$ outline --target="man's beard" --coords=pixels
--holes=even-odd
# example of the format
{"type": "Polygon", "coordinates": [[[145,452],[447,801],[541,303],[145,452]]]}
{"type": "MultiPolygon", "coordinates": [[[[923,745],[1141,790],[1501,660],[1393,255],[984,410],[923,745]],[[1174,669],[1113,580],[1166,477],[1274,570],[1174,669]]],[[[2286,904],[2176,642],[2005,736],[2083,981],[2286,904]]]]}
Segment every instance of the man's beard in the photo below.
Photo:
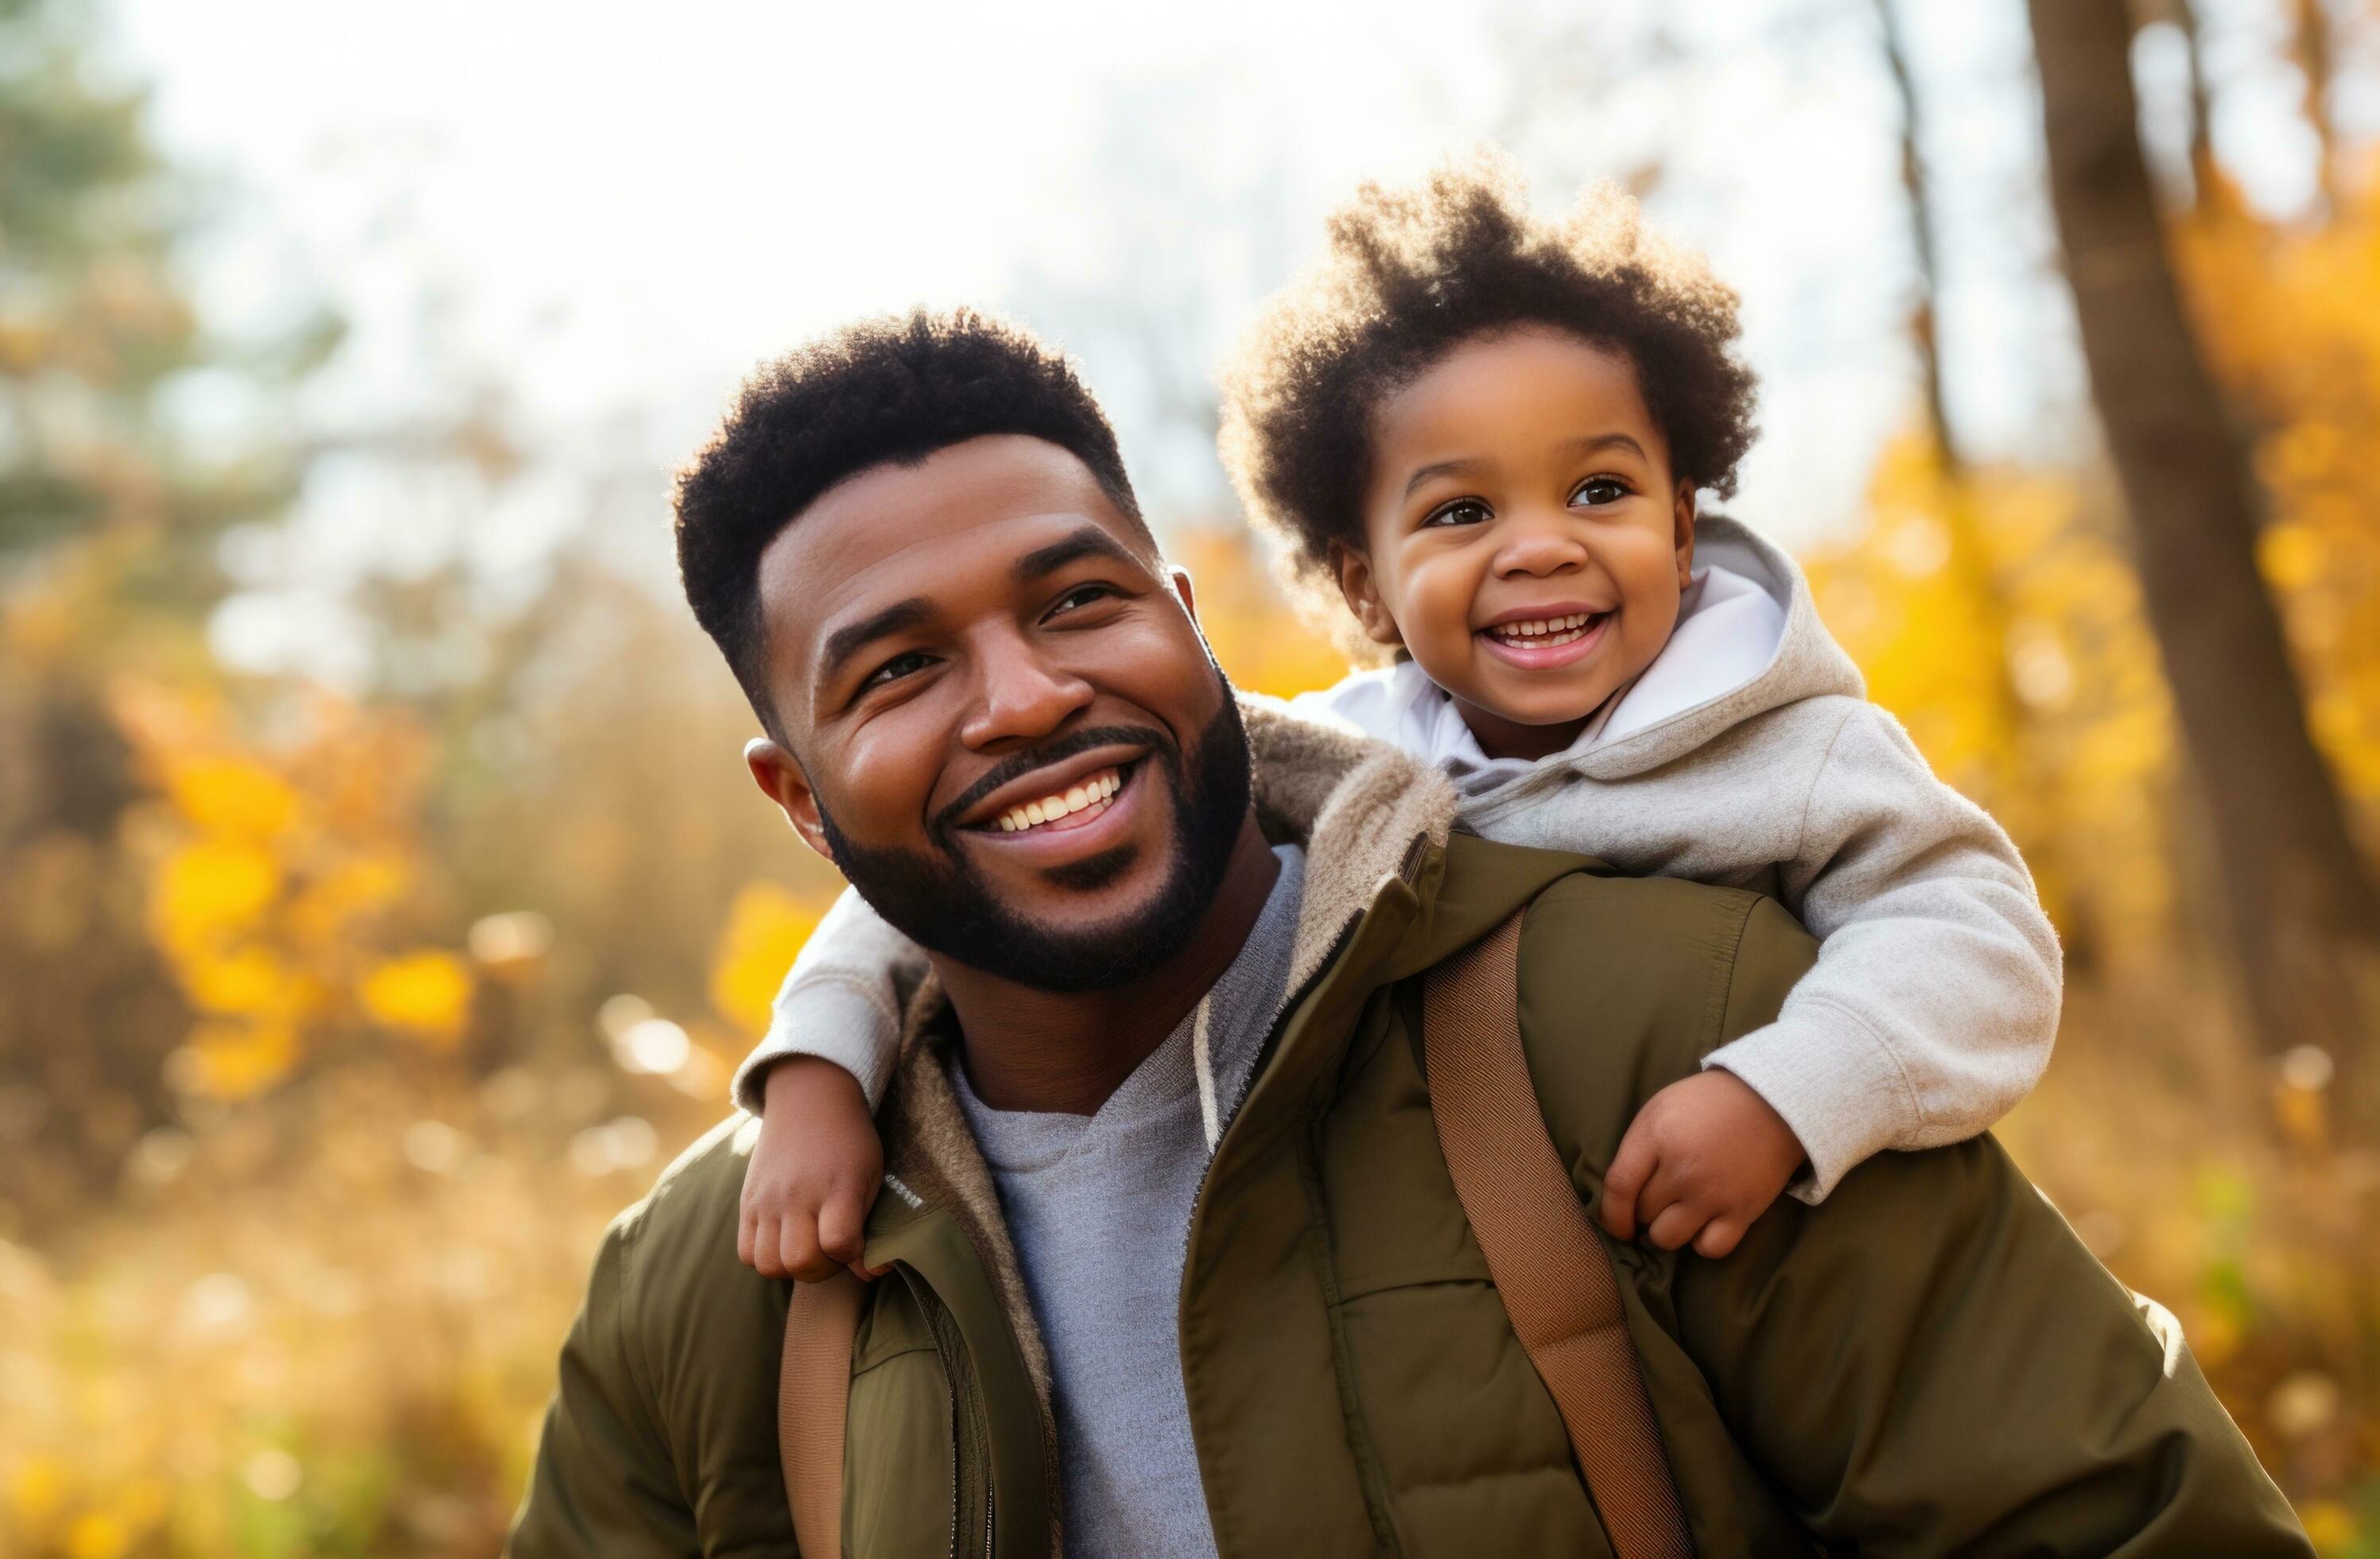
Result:
{"type": "MultiPolygon", "coordinates": [[[[1187,759],[1168,733],[1150,725],[1083,730],[1007,762],[931,821],[929,854],[856,846],[842,834],[821,802],[820,822],[838,864],[854,888],[890,924],[931,952],[1041,990],[1069,993],[1117,984],[1155,968],[1183,950],[1219,891],[1251,800],[1252,770],[1245,731],[1227,686],[1221,705],[1187,759]],[[1162,762],[1175,810],[1172,859],[1153,902],[1122,920],[1081,930],[1061,931],[1034,924],[997,900],[957,845],[954,814],[1010,778],[1095,748],[1122,742],[1150,745],[1135,783],[1158,785],[1162,762]]],[[[1106,885],[1133,863],[1135,849],[1127,845],[1042,873],[1062,888],[1087,891],[1106,885]]]]}

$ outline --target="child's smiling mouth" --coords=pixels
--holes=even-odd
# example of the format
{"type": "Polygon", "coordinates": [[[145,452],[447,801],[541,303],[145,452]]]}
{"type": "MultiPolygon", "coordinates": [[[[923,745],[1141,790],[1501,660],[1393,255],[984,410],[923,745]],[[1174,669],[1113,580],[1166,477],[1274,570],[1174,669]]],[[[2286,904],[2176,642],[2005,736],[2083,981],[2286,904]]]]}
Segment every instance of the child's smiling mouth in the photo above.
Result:
{"type": "Polygon", "coordinates": [[[1568,665],[1585,657],[1599,644],[1615,613],[1567,605],[1550,612],[1506,614],[1501,619],[1476,631],[1478,639],[1499,658],[1522,669],[1545,670],[1568,665]]]}

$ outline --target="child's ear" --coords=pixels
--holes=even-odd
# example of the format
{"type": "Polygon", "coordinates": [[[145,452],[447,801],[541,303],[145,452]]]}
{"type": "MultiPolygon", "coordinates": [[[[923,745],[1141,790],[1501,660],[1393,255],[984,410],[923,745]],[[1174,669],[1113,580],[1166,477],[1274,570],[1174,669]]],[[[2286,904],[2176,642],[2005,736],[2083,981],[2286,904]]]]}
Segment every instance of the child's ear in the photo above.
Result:
{"type": "Polygon", "coordinates": [[[1682,591],[1691,585],[1696,514],[1696,491],[1692,483],[1681,481],[1674,503],[1674,542],[1680,587],[1682,591]]]}
{"type": "Polygon", "coordinates": [[[758,737],[748,742],[744,751],[747,767],[759,789],[775,802],[808,846],[832,864],[835,859],[825,832],[815,795],[796,759],[770,737],[758,737]]]}
{"type": "Polygon", "coordinates": [[[1346,603],[1368,639],[1391,648],[1403,648],[1402,634],[1380,597],[1368,558],[1361,550],[1343,542],[1332,542],[1330,555],[1346,603]]]}

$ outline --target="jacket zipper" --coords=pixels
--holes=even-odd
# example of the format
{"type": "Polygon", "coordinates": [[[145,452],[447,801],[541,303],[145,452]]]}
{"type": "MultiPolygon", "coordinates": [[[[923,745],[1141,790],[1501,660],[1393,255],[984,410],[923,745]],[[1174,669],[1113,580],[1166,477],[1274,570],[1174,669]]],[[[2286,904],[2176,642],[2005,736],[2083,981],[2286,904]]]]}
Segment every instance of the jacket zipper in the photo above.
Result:
{"type": "MultiPolygon", "coordinates": [[[[1357,911],[1339,930],[1329,951],[1305,983],[1284,1000],[1252,1063],[1242,1077],[1227,1107],[1219,1111],[1219,1133],[1226,1131],[1276,1048],[1293,1017],[1330,973],[1368,911],[1357,911]]],[[[1219,1134],[1216,1151],[1211,1153],[1194,1194],[1191,1218],[1183,1230],[1184,1283],[1187,1279],[1190,1237],[1216,1162],[1220,1156],[1220,1138],[1219,1134]]],[[[1427,850],[1427,834],[1417,834],[1411,840],[1400,862],[1397,876],[1410,885],[1427,850]]]]}
{"type": "Polygon", "coordinates": [[[992,1476],[988,1451],[988,1429],[970,1353],[947,1309],[937,1301],[931,1309],[931,1329],[951,1385],[953,1443],[953,1501],[949,1551],[952,1559],[958,1559],[969,1503],[979,1503],[983,1512],[980,1549],[968,1551],[990,1558],[993,1551],[994,1520],[992,1476]]]}
{"type": "MultiPolygon", "coordinates": [[[[1343,926],[1318,968],[1297,991],[1285,999],[1253,1062],[1240,1080],[1228,1106],[1218,1113],[1223,1134],[1228,1128],[1296,1012],[1332,969],[1363,917],[1359,912],[1343,926]]],[[[1221,1136],[1202,1172],[1193,1199],[1191,1216],[1183,1229],[1184,1272],[1186,1284],[1192,1231],[1220,1153],[1221,1136]]]]}

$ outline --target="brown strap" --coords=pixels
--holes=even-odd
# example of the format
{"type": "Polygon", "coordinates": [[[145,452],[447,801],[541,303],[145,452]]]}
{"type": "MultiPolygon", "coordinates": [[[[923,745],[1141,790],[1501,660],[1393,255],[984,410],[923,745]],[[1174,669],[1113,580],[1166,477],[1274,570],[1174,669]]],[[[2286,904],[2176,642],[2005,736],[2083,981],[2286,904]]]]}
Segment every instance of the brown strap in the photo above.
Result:
{"type": "Polygon", "coordinates": [[[812,1559],[839,1559],[846,1420],[852,1352],[863,1292],[862,1284],[847,1271],[821,1283],[795,1283],[787,1311],[781,1367],[778,1416],[781,1462],[799,1553],[812,1559]]]}
{"type": "Polygon", "coordinates": [[[1560,1412],[1580,1467],[1619,1559],[1682,1559],[1694,1551],[1626,1324],[1609,1259],[1547,1129],[1520,1039],[1516,980],[1522,917],[1517,913],[1492,932],[1429,971],[1425,981],[1425,1050],[1433,1113],[1444,1158],[1513,1328],[1560,1412]]]}

